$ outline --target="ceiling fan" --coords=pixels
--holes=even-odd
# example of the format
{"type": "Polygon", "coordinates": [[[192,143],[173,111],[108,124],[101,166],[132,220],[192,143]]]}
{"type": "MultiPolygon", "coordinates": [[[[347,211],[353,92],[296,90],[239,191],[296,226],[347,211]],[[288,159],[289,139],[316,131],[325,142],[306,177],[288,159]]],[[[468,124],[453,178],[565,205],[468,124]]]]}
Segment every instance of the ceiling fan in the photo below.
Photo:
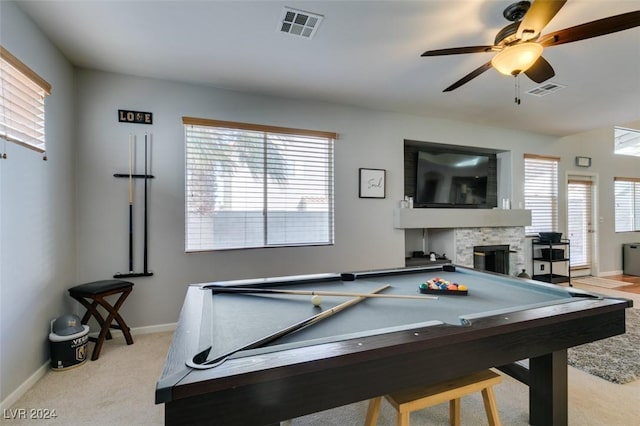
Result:
{"type": "Polygon", "coordinates": [[[496,36],[493,45],[472,46],[432,50],[424,52],[421,56],[439,56],[472,53],[491,52],[496,53],[492,59],[443,90],[443,92],[449,92],[463,85],[493,67],[503,74],[516,76],[523,73],[537,83],[544,82],[555,75],[553,68],[541,55],[544,48],[591,38],[621,31],[640,26],[640,11],[634,11],[589,22],[543,35],[540,34],[544,28],[565,4],[567,0],[537,0],[533,1],[520,1],[507,6],[502,15],[512,23],[500,30],[496,36]]]}

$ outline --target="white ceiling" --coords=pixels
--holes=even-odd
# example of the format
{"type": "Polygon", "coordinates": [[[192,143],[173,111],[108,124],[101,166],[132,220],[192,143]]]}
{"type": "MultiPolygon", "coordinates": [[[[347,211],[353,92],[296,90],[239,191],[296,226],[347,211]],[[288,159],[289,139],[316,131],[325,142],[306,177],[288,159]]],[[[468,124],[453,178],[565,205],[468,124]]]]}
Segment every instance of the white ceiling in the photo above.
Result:
{"type": "MultiPolygon", "coordinates": [[[[429,49],[492,44],[496,33],[510,22],[501,15],[510,0],[339,1],[18,1],[20,6],[74,65],[82,67],[142,76],[199,83],[228,89],[293,98],[320,100],[381,110],[452,119],[554,135],[568,135],[595,128],[627,123],[640,119],[640,27],[600,37],[549,48],[542,54],[554,67],[557,76],[548,81],[567,85],[565,89],[543,97],[534,97],[524,92],[539,85],[522,76],[520,80],[521,105],[514,104],[515,78],[490,70],[453,92],[443,93],[444,88],[489,60],[491,53],[481,53],[424,58],[419,55],[429,49]],[[284,5],[323,15],[324,19],[313,39],[303,39],[280,32],[278,24],[284,5]]],[[[570,0],[545,29],[543,34],[604,17],[640,9],[640,0],[570,0]]]]}

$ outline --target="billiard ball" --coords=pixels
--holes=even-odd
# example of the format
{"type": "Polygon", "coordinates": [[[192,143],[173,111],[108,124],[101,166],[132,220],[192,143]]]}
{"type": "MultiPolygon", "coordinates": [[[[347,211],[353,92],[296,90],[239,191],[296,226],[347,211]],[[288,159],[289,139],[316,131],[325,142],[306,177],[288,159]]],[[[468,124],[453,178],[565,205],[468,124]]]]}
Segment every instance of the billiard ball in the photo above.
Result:
{"type": "Polygon", "coordinates": [[[322,300],[321,296],[317,295],[313,295],[311,299],[312,304],[315,306],[320,306],[322,302],[322,300]]]}

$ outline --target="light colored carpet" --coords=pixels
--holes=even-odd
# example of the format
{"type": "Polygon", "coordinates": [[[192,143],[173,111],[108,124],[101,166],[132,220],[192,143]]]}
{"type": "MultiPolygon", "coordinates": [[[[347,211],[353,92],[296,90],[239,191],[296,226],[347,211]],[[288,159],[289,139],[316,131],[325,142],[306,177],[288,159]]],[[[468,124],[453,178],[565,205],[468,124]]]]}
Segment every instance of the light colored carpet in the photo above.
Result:
{"type": "MultiPolygon", "coordinates": [[[[134,336],[134,345],[127,346],[122,338],[116,337],[114,341],[105,343],[100,358],[67,371],[49,372],[10,409],[44,408],[56,411],[57,418],[52,420],[11,420],[0,418],[0,424],[15,425],[115,426],[126,425],[163,425],[163,406],[154,404],[155,384],[161,372],[172,333],[159,333],[134,336]]],[[[640,380],[623,385],[611,383],[569,366],[569,424],[577,426],[635,426],[640,415],[640,380]]],[[[494,388],[503,425],[514,426],[528,425],[528,388],[506,375],[502,383],[494,388]]],[[[293,426],[355,426],[363,424],[367,405],[365,401],[291,420],[293,426]]],[[[481,397],[478,393],[462,399],[462,425],[487,425],[481,397]]],[[[412,414],[412,426],[448,425],[448,411],[446,403],[412,414]]],[[[378,426],[395,425],[395,415],[389,404],[384,401],[378,426]]],[[[211,425],[216,424],[213,417],[211,425]]],[[[313,388],[310,393],[313,398],[313,388]]]]}
{"type": "MultiPolygon", "coordinates": [[[[99,359],[95,361],[88,360],[82,365],[63,371],[50,371],[10,409],[40,409],[55,410],[57,417],[51,420],[21,419],[10,420],[0,419],[0,423],[11,425],[62,425],[69,426],[94,425],[98,426],[117,425],[163,425],[164,407],[154,404],[155,384],[162,370],[172,334],[171,332],[138,335],[134,335],[134,345],[127,345],[119,332],[114,332],[120,335],[111,341],[105,341],[99,359]]],[[[89,358],[95,344],[89,342],[88,348],[89,358]]]]}
{"type": "Polygon", "coordinates": [[[621,281],[612,280],[600,277],[584,277],[582,278],[574,278],[571,280],[573,285],[579,284],[599,287],[612,289],[618,287],[620,287],[632,284],[621,281]]]}

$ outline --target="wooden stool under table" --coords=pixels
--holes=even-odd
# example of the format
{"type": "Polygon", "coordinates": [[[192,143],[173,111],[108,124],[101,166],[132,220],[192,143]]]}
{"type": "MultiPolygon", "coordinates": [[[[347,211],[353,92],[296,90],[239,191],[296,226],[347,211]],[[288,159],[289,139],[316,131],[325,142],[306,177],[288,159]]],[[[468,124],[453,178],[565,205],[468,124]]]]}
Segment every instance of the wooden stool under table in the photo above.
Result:
{"type": "Polygon", "coordinates": [[[130,333],[130,329],[118,311],[132,290],[133,283],[127,281],[117,280],[102,280],[79,285],[68,289],[70,295],[88,309],[81,320],[81,324],[87,324],[92,315],[100,325],[100,332],[97,338],[89,336],[89,340],[95,342],[91,360],[97,360],[105,339],[112,339],[110,329],[118,329],[122,331],[128,345],[133,344],[133,340],[130,333]],[[105,298],[109,296],[120,294],[120,295],[114,304],[109,303],[105,298]],[[108,314],[106,320],[98,309],[99,306],[106,310],[108,314]]]}
{"type": "MultiPolygon", "coordinates": [[[[500,421],[492,386],[500,383],[503,379],[500,375],[490,370],[484,370],[466,376],[432,385],[410,389],[384,396],[397,412],[397,426],[409,426],[410,413],[422,409],[448,401],[450,405],[450,425],[455,426],[460,426],[460,398],[476,392],[481,391],[488,421],[490,426],[500,426],[500,421]]],[[[366,426],[375,426],[379,413],[382,397],[377,397],[370,400],[365,423],[366,426]]]]}

